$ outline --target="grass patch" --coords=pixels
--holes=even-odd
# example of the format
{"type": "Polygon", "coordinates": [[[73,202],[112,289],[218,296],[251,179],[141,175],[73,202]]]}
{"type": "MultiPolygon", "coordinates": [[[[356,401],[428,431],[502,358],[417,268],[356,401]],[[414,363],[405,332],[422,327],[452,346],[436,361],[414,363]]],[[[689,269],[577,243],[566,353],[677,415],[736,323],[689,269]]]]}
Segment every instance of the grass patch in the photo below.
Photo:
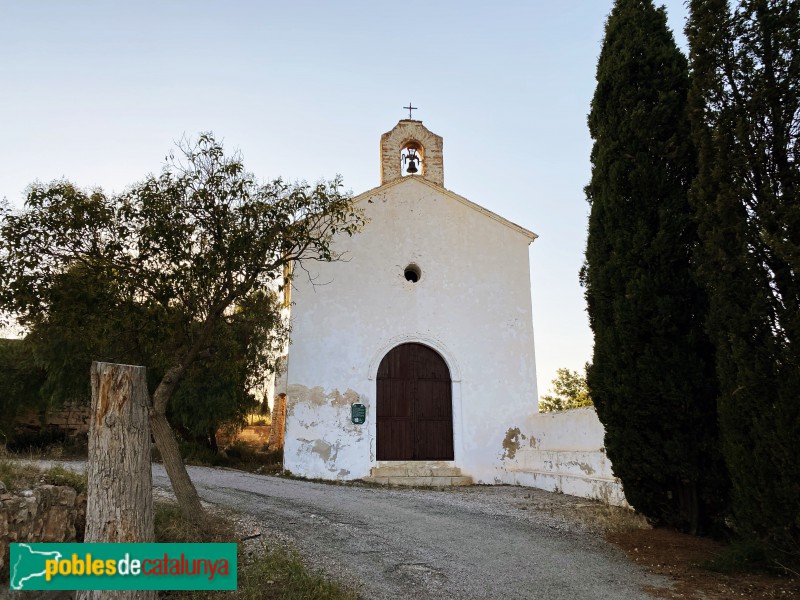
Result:
{"type": "Polygon", "coordinates": [[[47,470],[43,470],[35,465],[18,463],[10,460],[2,459],[0,463],[0,481],[10,490],[17,490],[28,489],[38,484],[46,484],[71,487],[79,493],[87,492],[87,475],[74,472],[57,465],[47,470]]]}
{"type": "Polygon", "coordinates": [[[43,480],[47,483],[54,485],[71,487],[79,493],[86,493],[88,481],[86,473],[79,473],[65,469],[57,465],[45,472],[43,480]]]}
{"type": "Polygon", "coordinates": [[[11,490],[29,487],[42,476],[42,471],[33,465],[18,464],[7,460],[0,460],[0,479],[7,489],[11,490]]]}
{"type": "Polygon", "coordinates": [[[354,600],[358,597],[354,592],[343,589],[338,583],[327,580],[320,574],[308,572],[296,552],[282,547],[269,547],[263,542],[246,560],[239,573],[239,588],[235,597],[249,600],[270,599],[291,599],[354,600]]]}
{"type": "Polygon", "coordinates": [[[157,502],[155,506],[155,533],[157,542],[172,543],[181,543],[202,542],[206,543],[219,542],[224,543],[235,542],[237,538],[233,524],[227,519],[216,515],[208,520],[203,526],[199,526],[183,519],[177,504],[157,502]]]}
{"type": "MultiPolygon", "coordinates": [[[[297,553],[284,547],[270,545],[265,542],[248,542],[246,552],[243,544],[239,543],[238,591],[224,593],[225,597],[247,600],[284,599],[356,600],[357,596],[337,583],[328,581],[323,575],[307,570],[297,553]]],[[[233,523],[225,518],[215,514],[203,528],[184,521],[176,504],[157,503],[155,515],[156,542],[232,542],[238,540],[233,523]]],[[[172,591],[163,593],[163,598],[203,600],[221,597],[222,593],[211,591],[172,591]]]]}
{"type": "Polygon", "coordinates": [[[589,512],[592,516],[594,524],[602,531],[610,533],[613,532],[621,532],[640,529],[649,529],[650,527],[645,517],[628,508],[615,506],[600,502],[595,506],[590,507],[589,512]]]}

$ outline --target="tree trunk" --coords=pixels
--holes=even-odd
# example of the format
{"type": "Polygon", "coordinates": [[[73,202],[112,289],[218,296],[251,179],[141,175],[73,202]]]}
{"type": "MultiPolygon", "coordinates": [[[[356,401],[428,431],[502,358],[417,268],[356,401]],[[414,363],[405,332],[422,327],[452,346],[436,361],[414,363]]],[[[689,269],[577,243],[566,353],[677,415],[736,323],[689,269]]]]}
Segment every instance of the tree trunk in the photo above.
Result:
{"type": "Polygon", "coordinates": [[[219,447],[216,436],[216,432],[213,428],[209,430],[207,438],[207,442],[210,448],[215,454],[219,454],[219,447]]]}
{"type": "Polygon", "coordinates": [[[152,428],[153,436],[168,475],[180,509],[184,518],[193,523],[202,524],[204,513],[198,494],[189,476],[183,461],[173,432],[166,418],[165,414],[161,413],[154,406],[150,415],[150,424],[152,428]]]}
{"type": "MultiPolygon", "coordinates": [[[[182,514],[185,519],[196,524],[202,524],[205,515],[197,492],[189,476],[183,461],[173,432],[166,418],[166,409],[169,399],[186,372],[186,366],[180,362],[168,370],[157,387],[153,395],[150,416],[150,421],[155,442],[165,467],[182,514]]],[[[196,356],[198,345],[190,353],[196,356]]]]}
{"type": "MultiPolygon", "coordinates": [[[[91,369],[92,398],[88,444],[88,494],[85,535],[85,542],[154,542],[154,519],[150,452],[149,399],[145,367],[94,362],[91,369]]],[[[157,598],[156,591],[81,591],[78,595],[79,600],[98,600],[102,598],[152,600],[157,598]]]]}

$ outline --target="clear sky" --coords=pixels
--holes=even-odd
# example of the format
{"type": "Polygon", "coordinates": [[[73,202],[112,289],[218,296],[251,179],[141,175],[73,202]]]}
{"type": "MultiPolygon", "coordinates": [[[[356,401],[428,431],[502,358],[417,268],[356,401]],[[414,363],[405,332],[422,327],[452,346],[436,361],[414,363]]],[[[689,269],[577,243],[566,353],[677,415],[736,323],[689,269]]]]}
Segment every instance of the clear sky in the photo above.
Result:
{"type": "MultiPolygon", "coordinates": [[[[346,187],[357,194],[379,185],[379,136],[409,114],[400,107],[413,102],[415,118],[444,138],[445,187],[539,234],[531,249],[531,277],[539,393],[546,393],[558,366],[580,370],[591,356],[592,340],[578,277],[585,246],[588,207],[582,190],[590,178],[590,140],[586,123],[604,24],[613,0],[421,1],[218,1],[204,0],[119,2],[71,0],[0,0],[0,196],[21,208],[28,183],[65,177],[81,186],[120,191],[150,172],[157,172],[176,139],[210,130],[230,149],[240,149],[247,167],[260,177],[315,180],[342,174],[346,187]]],[[[686,11],[682,0],[667,1],[669,23],[682,47],[686,11]]]]}

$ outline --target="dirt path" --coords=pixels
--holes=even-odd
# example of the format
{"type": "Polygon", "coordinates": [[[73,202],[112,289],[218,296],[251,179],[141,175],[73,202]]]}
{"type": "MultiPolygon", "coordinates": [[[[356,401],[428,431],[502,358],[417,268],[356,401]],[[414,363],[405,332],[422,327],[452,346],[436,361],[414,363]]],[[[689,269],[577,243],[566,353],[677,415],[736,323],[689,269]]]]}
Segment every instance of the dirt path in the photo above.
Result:
{"type": "MultiPolygon", "coordinates": [[[[554,600],[650,598],[643,587],[664,588],[668,581],[645,573],[615,548],[573,521],[539,510],[536,506],[575,503],[575,499],[526,488],[500,487],[475,487],[441,491],[389,489],[355,486],[338,486],[256,475],[231,470],[189,467],[190,474],[204,500],[248,515],[263,526],[266,535],[291,540],[311,564],[359,590],[365,598],[528,598],[554,600]]],[[[165,490],[170,486],[162,467],[154,466],[154,484],[165,490]]]]}

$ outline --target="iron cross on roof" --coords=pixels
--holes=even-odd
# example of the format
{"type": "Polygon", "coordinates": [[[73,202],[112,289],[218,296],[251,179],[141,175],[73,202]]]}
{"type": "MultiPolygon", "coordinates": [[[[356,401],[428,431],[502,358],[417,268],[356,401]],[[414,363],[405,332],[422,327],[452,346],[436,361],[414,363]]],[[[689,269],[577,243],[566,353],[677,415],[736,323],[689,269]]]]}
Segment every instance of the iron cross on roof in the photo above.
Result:
{"type": "Polygon", "coordinates": [[[409,112],[409,119],[412,119],[412,110],[417,110],[417,107],[413,107],[411,104],[411,102],[409,102],[409,105],[403,108],[408,110],[409,112]]]}

